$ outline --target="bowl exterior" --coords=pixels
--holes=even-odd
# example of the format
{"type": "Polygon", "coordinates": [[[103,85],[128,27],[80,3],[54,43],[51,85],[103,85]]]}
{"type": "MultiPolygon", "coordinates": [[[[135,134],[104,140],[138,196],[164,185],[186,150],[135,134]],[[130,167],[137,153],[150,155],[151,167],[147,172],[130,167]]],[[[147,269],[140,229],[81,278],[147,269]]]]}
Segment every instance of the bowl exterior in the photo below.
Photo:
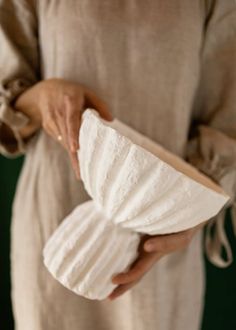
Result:
{"type": "Polygon", "coordinates": [[[100,300],[104,299],[113,291],[116,286],[111,281],[112,276],[127,269],[137,256],[137,252],[140,236],[132,231],[123,229],[115,225],[100,212],[93,201],[89,201],[77,207],[68,217],[67,217],[50,238],[45,247],[43,252],[45,265],[53,276],[63,285],[74,292],[87,298],[100,300]]]}
{"type": "MultiPolygon", "coordinates": [[[[226,197],[198,183],[169,165],[143,148],[133,143],[127,138],[104,122],[95,111],[86,110],[80,131],[80,149],[78,153],[81,171],[81,176],[87,190],[90,195],[108,217],[115,223],[138,232],[150,234],[162,234],[181,231],[193,227],[217,214],[226,202],[226,197]]],[[[116,127],[122,126],[121,122],[116,122],[116,127]]],[[[146,145],[148,139],[144,137],[146,145]]]]}

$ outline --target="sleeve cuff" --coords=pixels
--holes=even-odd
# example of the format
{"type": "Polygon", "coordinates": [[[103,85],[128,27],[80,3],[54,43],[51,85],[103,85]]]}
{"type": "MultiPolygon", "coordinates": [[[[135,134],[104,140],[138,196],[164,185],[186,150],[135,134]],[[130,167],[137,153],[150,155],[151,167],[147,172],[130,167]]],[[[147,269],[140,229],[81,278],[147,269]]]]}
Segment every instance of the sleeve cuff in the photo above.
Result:
{"type": "MultiPolygon", "coordinates": [[[[227,206],[231,207],[231,217],[235,235],[236,235],[236,140],[226,135],[211,127],[201,125],[198,128],[198,135],[189,141],[187,148],[187,160],[201,171],[210,177],[222,187],[231,198],[227,205],[227,206]]],[[[233,258],[232,251],[225,231],[224,224],[226,213],[226,208],[224,208],[217,216],[210,220],[206,226],[205,247],[206,254],[209,260],[215,265],[222,268],[229,266],[232,262],[233,258]],[[222,251],[224,251],[224,258],[222,255],[222,251]]]]}
{"type": "MultiPolygon", "coordinates": [[[[5,124],[9,128],[13,134],[15,139],[14,143],[10,144],[4,140],[0,133],[0,152],[7,157],[14,157],[25,153],[28,140],[27,142],[22,139],[18,131],[29,123],[29,118],[25,114],[16,111],[12,108],[11,103],[22,93],[28,88],[30,87],[30,84],[22,79],[17,79],[7,84],[0,84],[0,123],[5,124]]],[[[0,131],[1,133],[1,124],[0,125],[0,131]]]]}

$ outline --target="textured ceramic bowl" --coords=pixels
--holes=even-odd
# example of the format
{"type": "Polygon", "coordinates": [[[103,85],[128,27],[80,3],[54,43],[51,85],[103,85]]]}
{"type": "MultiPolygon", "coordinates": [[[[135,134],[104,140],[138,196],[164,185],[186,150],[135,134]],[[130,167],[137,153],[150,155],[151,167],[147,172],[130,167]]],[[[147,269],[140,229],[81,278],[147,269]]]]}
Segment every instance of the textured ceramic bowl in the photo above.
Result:
{"type": "Polygon", "coordinates": [[[136,258],[141,234],[161,234],[178,232],[195,226],[217,214],[229,198],[220,187],[183,160],[167,151],[157,144],[116,119],[112,122],[108,122],[100,118],[97,112],[92,109],[87,109],[83,114],[83,118],[79,136],[80,146],[78,153],[81,175],[85,188],[93,200],[79,205],[59,227],[49,240],[44,250],[44,260],[45,264],[54,277],[70,290],[91,299],[105,299],[116,286],[112,284],[111,277],[115,274],[125,271],[136,258]]]}

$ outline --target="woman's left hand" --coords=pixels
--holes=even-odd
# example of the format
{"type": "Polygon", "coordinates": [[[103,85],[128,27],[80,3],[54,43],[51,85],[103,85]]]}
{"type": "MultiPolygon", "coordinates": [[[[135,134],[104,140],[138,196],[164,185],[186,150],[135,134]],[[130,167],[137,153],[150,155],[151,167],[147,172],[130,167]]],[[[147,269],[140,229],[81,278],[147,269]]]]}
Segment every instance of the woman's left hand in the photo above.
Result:
{"type": "Polygon", "coordinates": [[[148,235],[143,236],[140,242],[139,247],[139,253],[138,257],[126,273],[121,273],[113,277],[112,280],[113,283],[118,285],[112,293],[108,297],[111,301],[124,293],[138,283],[147,272],[151,269],[154,264],[164,256],[170,253],[178,251],[184,249],[188,246],[192,239],[195,233],[207,223],[205,221],[199,225],[195,227],[188,230],[177,233],[171,234],[150,236],[148,235]]]}

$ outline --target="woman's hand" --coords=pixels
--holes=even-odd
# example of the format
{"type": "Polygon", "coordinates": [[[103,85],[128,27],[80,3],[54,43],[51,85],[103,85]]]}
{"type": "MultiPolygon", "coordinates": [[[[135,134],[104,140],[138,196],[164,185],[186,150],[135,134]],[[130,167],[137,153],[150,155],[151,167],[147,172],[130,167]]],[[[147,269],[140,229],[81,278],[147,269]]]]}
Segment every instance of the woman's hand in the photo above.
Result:
{"type": "Polygon", "coordinates": [[[181,250],[187,247],[191,241],[195,233],[207,223],[205,222],[191,229],[181,232],[173,234],[163,235],[159,235],[151,236],[147,235],[143,236],[140,242],[139,247],[139,256],[131,266],[129,270],[125,273],[121,273],[113,277],[112,280],[113,283],[118,285],[112,293],[107,297],[111,300],[115,299],[124,293],[131,288],[140,281],[145,274],[151,269],[154,264],[164,256],[170,253],[181,250]]]}
{"type": "Polygon", "coordinates": [[[82,111],[88,107],[95,108],[104,119],[108,120],[112,120],[112,117],[105,102],[100,99],[93,91],[80,84],[67,81],[60,79],[48,79],[40,82],[19,96],[14,105],[16,110],[21,111],[31,118],[31,123],[21,131],[21,135],[24,137],[28,136],[40,126],[53,138],[64,146],[68,152],[72,163],[72,165],[78,178],[80,177],[77,155],[77,151],[79,148],[78,136],[80,127],[82,111]]]}

